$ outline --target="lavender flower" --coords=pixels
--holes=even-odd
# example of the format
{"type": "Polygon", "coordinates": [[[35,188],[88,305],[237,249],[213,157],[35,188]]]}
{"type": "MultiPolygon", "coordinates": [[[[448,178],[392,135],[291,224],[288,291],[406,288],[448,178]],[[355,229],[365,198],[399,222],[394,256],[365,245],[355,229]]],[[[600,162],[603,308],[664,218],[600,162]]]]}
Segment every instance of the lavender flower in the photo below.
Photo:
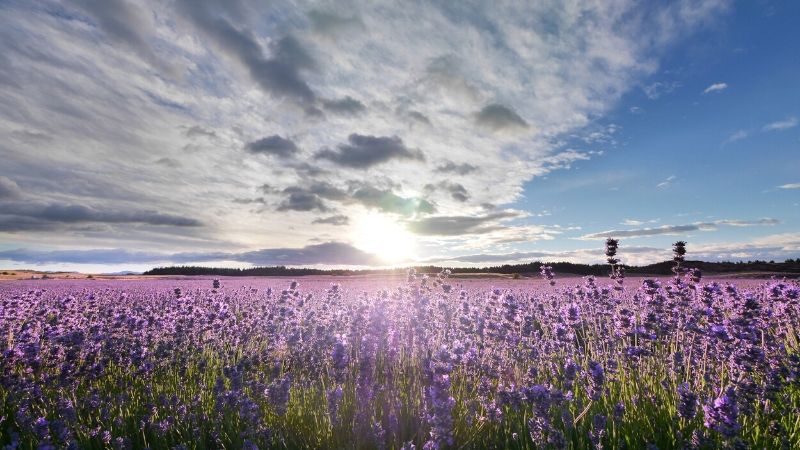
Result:
{"type": "Polygon", "coordinates": [[[728,388],[723,395],[713,400],[711,404],[704,405],[703,409],[705,417],[704,424],[708,429],[718,432],[726,438],[730,439],[736,436],[742,426],[738,422],[738,411],[736,392],[734,388],[728,388]]]}
{"type": "Polygon", "coordinates": [[[679,399],[677,408],[678,412],[678,416],[684,419],[689,420],[693,419],[697,412],[697,396],[691,389],[688,383],[682,383],[678,388],[679,399]]]}

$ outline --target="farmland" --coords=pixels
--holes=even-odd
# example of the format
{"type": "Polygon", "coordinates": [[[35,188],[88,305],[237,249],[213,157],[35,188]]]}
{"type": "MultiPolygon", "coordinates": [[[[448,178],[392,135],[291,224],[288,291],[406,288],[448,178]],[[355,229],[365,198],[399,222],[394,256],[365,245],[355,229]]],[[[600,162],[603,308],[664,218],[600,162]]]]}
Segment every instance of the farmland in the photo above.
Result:
{"type": "Polygon", "coordinates": [[[410,273],[405,277],[310,277],[297,280],[272,278],[14,281],[0,285],[0,332],[1,336],[0,443],[8,448],[415,448],[796,448],[800,443],[800,361],[797,342],[799,285],[788,281],[699,279],[698,272],[654,279],[569,278],[552,280],[450,279],[447,273],[431,276],[410,273]]]}

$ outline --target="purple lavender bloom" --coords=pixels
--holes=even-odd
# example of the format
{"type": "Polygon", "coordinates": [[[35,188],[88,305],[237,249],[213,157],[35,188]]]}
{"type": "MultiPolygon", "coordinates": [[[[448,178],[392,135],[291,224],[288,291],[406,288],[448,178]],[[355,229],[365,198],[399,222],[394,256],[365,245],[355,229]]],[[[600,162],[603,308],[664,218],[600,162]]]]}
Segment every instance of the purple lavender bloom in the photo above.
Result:
{"type": "Polygon", "coordinates": [[[691,389],[688,383],[682,383],[678,388],[679,399],[677,408],[679,417],[689,420],[693,419],[696,415],[697,411],[697,396],[691,389]]]}
{"type": "Polygon", "coordinates": [[[283,377],[274,381],[266,388],[265,393],[268,401],[278,415],[285,415],[287,410],[287,406],[290,399],[291,379],[289,375],[283,377]]]}
{"type": "Polygon", "coordinates": [[[728,388],[723,395],[713,400],[711,404],[704,405],[703,409],[705,417],[704,424],[708,429],[718,432],[728,439],[735,437],[738,433],[741,427],[738,421],[738,411],[736,392],[734,388],[728,388]]]}
{"type": "Polygon", "coordinates": [[[590,397],[595,401],[600,399],[602,394],[603,388],[605,381],[605,375],[603,367],[599,362],[593,361],[589,361],[589,382],[587,387],[590,397]]]}

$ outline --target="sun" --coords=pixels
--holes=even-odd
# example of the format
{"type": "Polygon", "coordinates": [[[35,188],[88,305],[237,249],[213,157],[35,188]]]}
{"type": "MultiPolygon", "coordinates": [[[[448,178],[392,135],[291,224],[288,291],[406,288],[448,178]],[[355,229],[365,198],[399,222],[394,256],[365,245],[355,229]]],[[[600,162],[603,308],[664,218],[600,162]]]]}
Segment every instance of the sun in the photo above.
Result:
{"type": "Polygon", "coordinates": [[[400,223],[388,216],[376,213],[368,213],[359,217],[356,222],[354,241],[355,246],[366,252],[371,253],[377,256],[388,264],[407,262],[414,257],[416,243],[414,237],[400,223]]]}

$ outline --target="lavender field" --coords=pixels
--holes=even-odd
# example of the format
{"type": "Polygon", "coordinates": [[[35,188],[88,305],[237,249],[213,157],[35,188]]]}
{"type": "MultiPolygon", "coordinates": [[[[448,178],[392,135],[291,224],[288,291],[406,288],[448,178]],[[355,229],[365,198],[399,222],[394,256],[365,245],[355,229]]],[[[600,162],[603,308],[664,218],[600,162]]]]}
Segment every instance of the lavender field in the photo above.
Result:
{"type": "Polygon", "coordinates": [[[164,279],[121,281],[27,281],[0,284],[0,332],[2,336],[0,438],[3,448],[527,448],[798,448],[800,444],[800,355],[797,350],[800,284],[788,281],[698,279],[696,271],[664,279],[623,279],[461,280],[410,273],[407,278],[209,279],[164,279]]]}

